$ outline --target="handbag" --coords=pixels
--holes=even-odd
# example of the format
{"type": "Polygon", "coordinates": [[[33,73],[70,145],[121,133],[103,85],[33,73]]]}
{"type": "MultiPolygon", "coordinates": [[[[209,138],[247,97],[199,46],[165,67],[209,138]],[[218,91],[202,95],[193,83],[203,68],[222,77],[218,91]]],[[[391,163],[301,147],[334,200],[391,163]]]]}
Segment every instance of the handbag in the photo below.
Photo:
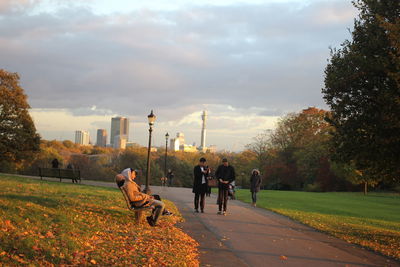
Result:
{"type": "Polygon", "coordinates": [[[216,178],[210,177],[208,178],[207,179],[207,185],[210,187],[216,187],[218,186],[218,182],[216,178]]]}

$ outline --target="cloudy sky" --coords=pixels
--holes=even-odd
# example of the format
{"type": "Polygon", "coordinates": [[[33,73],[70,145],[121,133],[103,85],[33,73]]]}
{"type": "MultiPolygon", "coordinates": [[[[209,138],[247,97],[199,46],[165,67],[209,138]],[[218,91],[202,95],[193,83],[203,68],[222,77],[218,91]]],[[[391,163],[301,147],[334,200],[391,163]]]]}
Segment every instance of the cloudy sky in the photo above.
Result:
{"type": "Polygon", "coordinates": [[[352,27],[357,11],[348,0],[173,0],[73,0],[0,0],[0,68],[20,73],[22,86],[26,91],[38,132],[46,139],[74,139],[74,130],[89,130],[94,142],[96,129],[103,128],[110,130],[111,118],[118,115],[130,118],[130,141],[145,145],[147,141],[147,116],[152,108],[157,116],[155,128],[155,145],[163,145],[166,131],[173,135],[184,132],[187,143],[200,143],[201,111],[206,108],[209,113],[207,143],[217,145],[219,149],[240,150],[256,135],[266,129],[274,128],[279,116],[311,106],[327,108],[322,98],[323,72],[329,57],[329,47],[337,47],[350,36],[348,29],[352,27]]]}

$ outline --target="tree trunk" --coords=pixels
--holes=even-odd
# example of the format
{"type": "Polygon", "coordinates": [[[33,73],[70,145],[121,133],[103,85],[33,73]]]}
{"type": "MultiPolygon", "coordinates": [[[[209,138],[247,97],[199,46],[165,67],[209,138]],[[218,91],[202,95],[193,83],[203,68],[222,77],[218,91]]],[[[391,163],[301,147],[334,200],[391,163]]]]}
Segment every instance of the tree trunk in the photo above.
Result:
{"type": "Polygon", "coordinates": [[[367,195],[368,187],[368,182],[366,181],[364,181],[364,195],[367,195]]]}

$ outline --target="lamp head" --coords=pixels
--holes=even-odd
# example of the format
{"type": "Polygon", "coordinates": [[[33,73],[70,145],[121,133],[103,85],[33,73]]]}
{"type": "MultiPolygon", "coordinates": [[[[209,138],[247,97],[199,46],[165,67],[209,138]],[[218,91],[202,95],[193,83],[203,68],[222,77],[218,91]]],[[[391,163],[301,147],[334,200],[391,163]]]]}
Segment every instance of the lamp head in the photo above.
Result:
{"type": "Polygon", "coordinates": [[[148,122],[150,126],[153,126],[156,119],[156,117],[153,113],[153,110],[151,110],[151,112],[148,116],[148,122]]]}

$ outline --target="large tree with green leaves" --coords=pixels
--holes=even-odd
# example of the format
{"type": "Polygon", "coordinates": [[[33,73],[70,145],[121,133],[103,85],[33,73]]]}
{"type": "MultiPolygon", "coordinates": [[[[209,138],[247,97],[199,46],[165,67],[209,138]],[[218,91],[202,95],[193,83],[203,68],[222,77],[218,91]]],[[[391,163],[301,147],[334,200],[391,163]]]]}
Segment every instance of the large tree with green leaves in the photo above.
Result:
{"type": "Polygon", "coordinates": [[[10,73],[4,70],[0,69],[0,169],[7,171],[6,166],[14,166],[18,168],[25,160],[29,160],[37,150],[39,151],[40,138],[36,131],[33,121],[28,111],[30,107],[27,101],[27,97],[19,84],[19,76],[15,73],[10,73]]]}
{"type": "Polygon", "coordinates": [[[375,182],[382,179],[400,180],[400,89],[399,76],[400,70],[399,57],[400,53],[399,48],[400,1],[358,0],[352,3],[361,11],[355,21],[352,33],[352,40],[346,40],[339,49],[332,50],[330,61],[325,70],[325,86],[322,90],[324,98],[331,109],[332,115],[329,121],[334,127],[333,136],[336,160],[353,164],[364,177],[365,181],[369,180],[375,182]]]}

